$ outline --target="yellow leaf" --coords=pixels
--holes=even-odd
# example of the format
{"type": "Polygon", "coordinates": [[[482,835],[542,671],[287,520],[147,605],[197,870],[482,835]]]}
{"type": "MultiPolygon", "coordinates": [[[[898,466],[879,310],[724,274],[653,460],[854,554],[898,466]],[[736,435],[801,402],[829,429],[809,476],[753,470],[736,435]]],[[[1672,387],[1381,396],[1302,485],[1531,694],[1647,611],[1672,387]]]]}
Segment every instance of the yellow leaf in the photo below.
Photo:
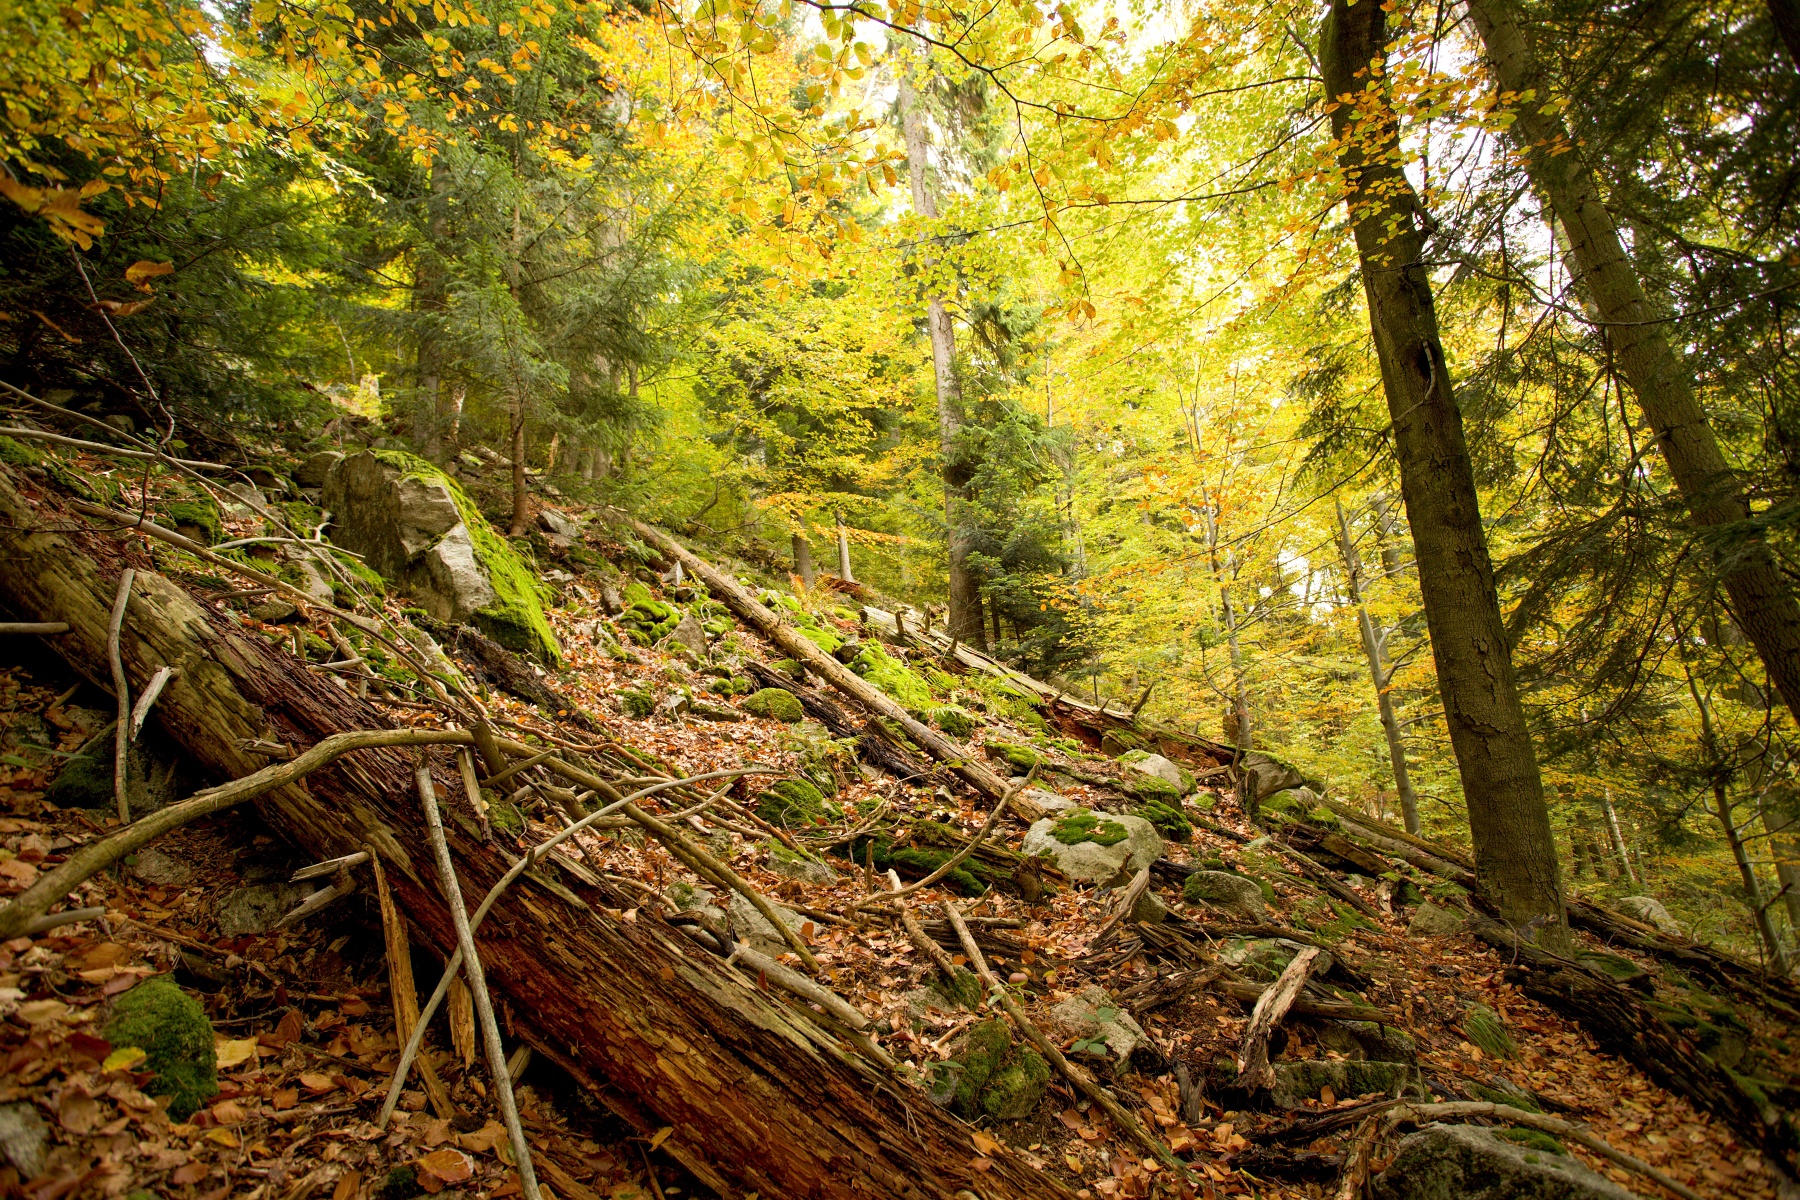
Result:
{"type": "Polygon", "coordinates": [[[659,1129],[651,1138],[649,1142],[649,1149],[655,1150],[674,1133],[674,1126],[666,1126],[659,1129]]]}
{"type": "Polygon", "coordinates": [[[991,1156],[998,1152],[1002,1147],[1001,1143],[986,1133],[980,1131],[976,1131],[971,1134],[971,1141],[978,1153],[985,1156],[991,1156]]]}
{"type": "Polygon", "coordinates": [[[137,1046],[128,1046],[115,1049],[107,1055],[102,1064],[102,1071],[130,1070],[147,1059],[147,1052],[137,1046]]]}
{"type": "Polygon", "coordinates": [[[252,1038],[232,1040],[228,1039],[216,1039],[217,1065],[221,1070],[237,1066],[247,1061],[254,1062],[257,1055],[257,1038],[252,1038]]]}
{"type": "Polygon", "coordinates": [[[229,1129],[215,1127],[207,1131],[204,1136],[208,1140],[227,1148],[235,1149],[239,1147],[240,1143],[238,1136],[229,1129]]]}
{"type": "Polygon", "coordinates": [[[153,278],[174,273],[173,262],[157,262],[149,260],[139,260],[126,269],[124,276],[127,281],[146,293],[151,290],[146,281],[153,278]]]}

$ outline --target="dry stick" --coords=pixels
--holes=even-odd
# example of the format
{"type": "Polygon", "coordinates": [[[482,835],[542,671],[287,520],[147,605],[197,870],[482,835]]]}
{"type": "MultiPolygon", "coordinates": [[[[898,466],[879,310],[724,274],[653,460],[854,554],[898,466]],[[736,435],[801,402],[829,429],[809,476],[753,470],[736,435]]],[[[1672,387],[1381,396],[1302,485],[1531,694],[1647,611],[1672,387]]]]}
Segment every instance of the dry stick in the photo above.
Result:
{"type": "Polygon", "coordinates": [[[1298,862],[1332,894],[1352,905],[1373,920],[1379,922],[1382,916],[1371,906],[1332,873],[1313,859],[1277,838],[1270,838],[1270,843],[1280,851],[1298,862]]]}
{"type": "Polygon", "coordinates": [[[0,910],[0,941],[20,935],[33,920],[94,875],[168,831],[286,785],[352,751],[364,748],[468,743],[468,732],[403,729],[356,731],[331,735],[295,758],[201,792],[155,812],[78,850],[0,910]]]}
{"type": "Polygon", "coordinates": [[[366,849],[299,868],[291,874],[289,882],[300,882],[316,878],[335,875],[341,870],[354,867],[368,861],[371,857],[371,852],[366,849]]]}
{"type": "MultiPolygon", "coordinates": [[[[1399,1019],[1393,1014],[1383,1009],[1352,1004],[1297,999],[1289,1006],[1289,1012],[1301,1015],[1338,1020],[1366,1022],[1394,1026],[1400,1025],[1399,1019]]],[[[1239,1002],[1253,1006],[1266,994],[1268,988],[1235,979],[1216,978],[1209,981],[1207,986],[1239,1002]]]]}
{"type": "Polygon", "coordinates": [[[1147,865],[1134,876],[1114,910],[1089,942],[1090,947],[1097,946],[1104,935],[1132,912],[1149,885],[1151,867],[1147,865]]]}
{"type": "MultiPolygon", "coordinates": [[[[649,786],[607,805],[528,850],[491,889],[470,919],[471,930],[479,929],[492,907],[515,880],[561,843],[632,801],[675,786],[746,774],[779,772],[770,768],[736,768],[649,786]]],[[[443,1002],[462,963],[462,952],[459,947],[452,955],[433,993],[422,1010],[420,1018],[405,1046],[389,1086],[387,1097],[375,1123],[383,1128],[391,1118],[412,1064],[420,1049],[424,1031],[443,1002]]],[[[471,736],[465,731],[458,731],[464,740],[471,736]]]]}
{"type": "Polygon", "coordinates": [[[1354,1140],[1352,1149],[1346,1159],[1344,1171],[1333,1200],[1356,1200],[1369,1174],[1371,1157],[1378,1130],[1375,1113],[1363,1119],[1354,1140]]]}
{"type": "Polygon", "coordinates": [[[943,907],[974,969],[989,993],[990,1000],[997,999],[1023,1035],[1065,1076],[1102,1108],[1118,1127],[1126,1132],[1166,1167],[1185,1179],[1191,1178],[1188,1168],[1157,1138],[1148,1132],[1083,1069],[1068,1061],[1030,1020],[1018,1003],[994,976],[972,935],[959,908],[947,901],[943,907]]]}
{"type": "Polygon", "coordinates": [[[0,435],[48,442],[126,459],[145,461],[160,461],[164,459],[195,470],[235,473],[236,469],[226,465],[194,460],[173,458],[149,451],[133,450],[70,437],[45,431],[21,427],[0,427],[0,435]]]}
{"type": "Polygon", "coordinates": [[[1530,1112],[1507,1105],[1482,1102],[1444,1102],[1400,1106],[1389,1111],[1388,1122],[1419,1121],[1447,1117],[1486,1116],[1537,1129],[1572,1140],[1624,1168],[1647,1177],[1684,1200],[1703,1200],[1699,1194],[1644,1161],[1617,1149],[1598,1137],[1569,1122],[1542,1114],[1530,1112]]]}
{"type": "Polygon", "coordinates": [[[497,788],[505,781],[523,772],[539,765],[556,755],[557,751],[553,749],[538,754],[522,762],[514,764],[490,776],[487,781],[489,787],[497,788]]]}
{"type": "Polygon", "coordinates": [[[164,666],[157,669],[132,709],[130,721],[130,738],[135,740],[141,731],[143,725],[152,707],[169,681],[178,673],[175,669],[164,666]]]}
{"type": "Polygon", "coordinates": [[[130,725],[131,713],[128,683],[122,662],[121,633],[135,570],[128,567],[122,571],[108,627],[107,650],[118,713],[115,729],[115,765],[114,794],[121,825],[130,823],[127,762],[130,739],[130,725]]]}
{"type": "MultiPolygon", "coordinates": [[[[902,899],[897,904],[901,924],[913,944],[930,958],[948,983],[954,987],[956,981],[956,967],[947,952],[925,933],[902,899]]],[[[897,872],[890,869],[888,875],[894,891],[889,895],[900,892],[902,888],[897,872]]]]}
{"type": "Polygon", "coordinates": [[[1253,1092],[1267,1085],[1273,1076],[1267,1055],[1269,1037],[1291,1007],[1321,951],[1314,947],[1306,947],[1298,952],[1283,970],[1275,983],[1265,991],[1256,1003],[1237,1062],[1238,1084],[1246,1090],[1253,1092]]]}
{"type": "Polygon", "coordinates": [[[996,826],[1014,797],[1034,780],[1041,764],[1033,764],[1026,776],[1006,789],[996,802],[983,826],[964,847],[925,877],[895,892],[877,894],[851,905],[846,913],[852,913],[866,904],[890,900],[897,896],[909,895],[932,885],[955,869],[974,852],[996,826]]]}
{"type": "Polygon", "coordinates": [[[622,811],[654,836],[692,868],[697,864],[727,887],[743,895],[776,930],[813,975],[821,974],[824,969],[798,934],[782,920],[768,901],[730,868],[686,840],[677,829],[645,813],[634,804],[627,803],[622,811]]]}
{"type": "Polygon", "coordinates": [[[746,943],[738,943],[726,960],[727,967],[739,963],[757,970],[764,979],[821,1008],[849,1028],[849,1038],[862,1052],[884,1070],[891,1072],[897,1070],[898,1064],[891,1054],[868,1036],[869,1018],[835,993],[818,985],[772,958],[752,949],[746,943]]]}
{"type": "Polygon", "coordinates": [[[531,1148],[520,1122],[504,1050],[466,908],[446,838],[429,768],[422,765],[415,772],[415,782],[424,811],[441,881],[464,960],[464,970],[482,1028],[491,1073],[501,1115],[509,1135],[525,1200],[542,1200],[531,1160],[531,1148]]]}
{"type": "Polygon", "coordinates": [[[48,635],[66,633],[70,627],[67,622],[0,622],[0,634],[27,634],[48,635]]]}
{"type": "Polygon", "coordinates": [[[34,936],[67,924],[96,919],[106,916],[108,910],[103,906],[97,906],[65,911],[35,919],[24,929],[24,936],[34,936]]]}

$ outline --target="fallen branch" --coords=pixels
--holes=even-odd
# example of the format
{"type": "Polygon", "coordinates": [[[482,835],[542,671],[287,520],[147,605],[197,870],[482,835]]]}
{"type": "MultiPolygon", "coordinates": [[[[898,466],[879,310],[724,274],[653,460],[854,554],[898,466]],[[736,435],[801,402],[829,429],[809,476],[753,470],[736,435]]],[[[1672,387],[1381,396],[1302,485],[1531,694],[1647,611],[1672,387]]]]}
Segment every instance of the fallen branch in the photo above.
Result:
{"type": "Polygon", "coordinates": [[[1573,1141],[1626,1169],[1652,1180],[1683,1200],[1704,1200],[1699,1194],[1648,1163],[1616,1148],[1576,1125],[1558,1118],[1501,1104],[1481,1102],[1443,1102],[1426,1104],[1407,1104],[1392,1109],[1388,1115],[1390,1125],[1405,1122],[1423,1123],[1446,1117],[1483,1116],[1533,1128],[1573,1141]]]}
{"type": "Polygon", "coordinates": [[[531,1155],[531,1147],[520,1123],[509,1070],[482,965],[473,937],[468,912],[448,845],[429,769],[421,764],[414,776],[424,812],[441,882],[464,960],[463,966],[481,1027],[499,1109],[509,1137],[525,1200],[541,1200],[531,1155]]]}
{"type": "Polygon", "coordinates": [[[467,743],[470,735],[463,731],[399,729],[354,731],[330,736],[295,758],[172,804],[78,850],[0,910],[0,940],[21,935],[30,923],[87,880],[167,832],[198,819],[285,786],[357,749],[467,743]]]}
{"type": "MultiPolygon", "coordinates": [[[[419,1020],[418,1000],[406,923],[395,902],[380,859],[371,846],[353,857],[370,861],[377,888],[378,905],[383,924],[384,946],[397,1036],[408,1039],[419,1020]]],[[[420,1065],[427,1096],[439,1118],[449,1120],[455,1117],[456,1109],[430,1062],[428,1058],[420,1065]]]]}
{"type": "Polygon", "coordinates": [[[138,461],[166,461],[175,463],[193,470],[234,473],[236,469],[225,465],[195,460],[178,459],[153,452],[128,449],[70,437],[46,431],[22,427],[0,426],[0,435],[47,442],[115,457],[138,461]]]}
{"type": "Polygon", "coordinates": [[[0,634],[20,634],[53,635],[67,632],[70,627],[67,622],[0,622],[0,634]]]}
{"type": "Polygon", "coordinates": [[[988,990],[990,1000],[997,999],[1017,1028],[1051,1064],[1102,1109],[1117,1126],[1154,1155],[1159,1162],[1182,1178],[1190,1178],[1187,1167],[1157,1138],[1148,1132],[1083,1069],[1070,1062],[1045,1036],[1028,1017],[1018,1003],[993,974],[972,935],[959,908],[948,901],[943,907],[977,975],[988,990]]]}
{"type": "Polygon", "coordinates": [[[98,906],[71,910],[39,917],[29,922],[23,931],[23,936],[34,936],[65,925],[105,917],[108,911],[104,906],[98,906]]]}
{"type": "Polygon", "coordinates": [[[1364,1119],[1353,1142],[1353,1147],[1346,1157],[1343,1174],[1333,1200],[1357,1200],[1368,1177],[1372,1152],[1378,1133],[1378,1126],[1374,1114],[1364,1119]]]}
{"type": "MultiPolygon", "coordinates": [[[[1358,1021],[1397,1026],[1401,1023],[1396,1016],[1382,1009],[1343,1003],[1314,1001],[1297,997],[1290,1006],[1289,1011],[1297,1015],[1349,1021],[1358,1021]]],[[[1214,978],[1208,983],[1212,988],[1246,1005],[1254,1006],[1266,993],[1268,988],[1245,982],[1214,978]]]]}
{"type": "Polygon", "coordinates": [[[1147,889],[1151,873],[1151,867],[1147,864],[1134,877],[1112,912],[1089,942],[1089,946],[1098,946],[1102,938],[1118,923],[1128,918],[1147,889]]]}
{"type": "Polygon", "coordinates": [[[114,731],[114,794],[120,824],[130,824],[128,789],[128,755],[130,740],[131,718],[129,686],[121,658],[120,636],[136,570],[128,567],[121,574],[108,628],[107,650],[118,714],[114,731]]]}
{"type": "Polygon", "coordinates": [[[1310,946],[1300,950],[1283,970],[1275,983],[1263,993],[1256,1003],[1237,1062],[1238,1082],[1245,1090],[1253,1092],[1268,1085],[1273,1078],[1268,1056],[1268,1040],[1294,1003],[1321,951],[1310,946]]]}
{"type": "Polygon", "coordinates": [[[133,740],[137,738],[150,711],[166,685],[176,675],[174,669],[166,666],[158,668],[131,710],[129,737],[133,740]]]}

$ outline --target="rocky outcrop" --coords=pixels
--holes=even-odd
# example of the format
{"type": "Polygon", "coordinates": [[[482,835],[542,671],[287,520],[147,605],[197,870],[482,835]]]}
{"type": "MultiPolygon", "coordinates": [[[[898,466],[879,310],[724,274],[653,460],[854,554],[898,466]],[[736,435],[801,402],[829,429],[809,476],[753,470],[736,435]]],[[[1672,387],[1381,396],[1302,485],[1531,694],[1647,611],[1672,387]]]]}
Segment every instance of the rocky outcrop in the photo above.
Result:
{"type": "Polygon", "coordinates": [[[1249,919],[1260,920],[1266,915],[1265,897],[1257,881],[1246,876],[1226,871],[1203,870],[1191,874],[1184,883],[1183,897],[1190,902],[1205,902],[1219,906],[1249,919]]]}
{"type": "Polygon", "coordinates": [[[1405,1138],[1391,1163],[1372,1183],[1371,1191],[1376,1200],[1634,1200],[1636,1196],[1568,1155],[1529,1142],[1514,1142],[1495,1130],[1471,1126],[1436,1124],[1405,1138]]]}
{"type": "Polygon", "coordinates": [[[1101,1045],[1119,1062],[1126,1062],[1145,1036],[1140,1024],[1099,985],[1090,985],[1081,991],[1054,1006],[1050,1011],[1056,1022],[1089,1048],[1101,1045]]]}
{"type": "Polygon", "coordinates": [[[1318,1096],[1328,1087],[1338,1099],[1372,1095],[1425,1097],[1418,1067],[1407,1063],[1361,1060],[1314,1059],[1273,1063],[1274,1078],[1269,1097],[1280,1108],[1293,1109],[1318,1096]]]}
{"type": "Polygon", "coordinates": [[[1119,756],[1118,761],[1123,765],[1143,774],[1162,781],[1176,789],[1178,795],[1185,796],[1192,792],[1195,786],[1194,776],[1166,757],[1143,750],[1133,750],[1119,756]]]}
{"type": "Polygon", "coordinates": [[[368,567],[406,589],[437,620],[474,625],[506,648],[556,662],[561,652],[545,617],[538,581],[513,548],[491,528],[459,486],[426,460],[396,451],[366,451],[333,464],[324,482],[322,506],[334,515],[329,533],[334,543],[360,555],[368,567]]]}
{"type": "Polygon", "coordinates": [[[1467,917],[1462,913],[1424,901],[1419,904],[1408,927],[1408,935],[1416,938],[1446,936],[1460,932],[1467,926],[1467,917]]]}

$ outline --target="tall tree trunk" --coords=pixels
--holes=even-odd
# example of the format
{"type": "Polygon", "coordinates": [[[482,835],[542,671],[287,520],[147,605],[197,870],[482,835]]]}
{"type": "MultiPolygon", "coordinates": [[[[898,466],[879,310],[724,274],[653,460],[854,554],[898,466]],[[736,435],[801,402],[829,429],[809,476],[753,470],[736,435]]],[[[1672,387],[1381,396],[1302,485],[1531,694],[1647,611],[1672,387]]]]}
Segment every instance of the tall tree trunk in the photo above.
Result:
{"type": "Polygon", "coordinates": [[[1779,882],[1783,890],[1783,899],[1795,948],[1800,950],[1800,840],[1796,840],[1796,819],[1791,812],[1773,807],[1765,794],[1759,801],[1759,809],[1769,840],[1779,882]]]}
{"type": "Polygon", "coordinates": [[[1800,4],[1793,0],[1768,0],[1768,8],[1775,28],[1796,68],[1800,70],[1800,4]]]}
{"type": "Polygon", "coordinates": [[[1461,420],[1440,339],[1430,279],[1421,261],[1424,240],[1415,218],[1421,206],[1400,161],[1396,120],[1385,88],[1387,37],[1384,5],[1335,0],[1321,37],[1321,55],[1340,165],[1344,171],[1375,347],[1392,422],[1393,439],[1443,705],[1468,809],[1479,882],[1514,927],[1536,923],[1547,946],[1567,951],[1570,943],[1556,848],[1535,755],[1518,693],[1461,420]]]}
{"type": "Polygon", "coordinates": [[[1247,750],[1253,748],[1253,720],[1248,700],[1246,680],[1235,610],[1232,603],[1229,574],[1221,565],[1218,553],[1218,530],[1215,510],[1208,500],[1206,512],[1210,568],[1219,590],[1222,618],[1226,632],[1230,662],[1234,680],[1232,723],[1236,728],[1227,730],[1227,740],[1240,749],[1247,750]]]}
{"type": "MultiPolygon", "coordinates": [[[[940,295],[933,293],[927,300],[928,330],[932,347],[947,535],[948,579],[948,625],[951,635],[983,651],[987,648],[980,587],[969,562],[974,540],[968,501],[968,483],[972,465],[963,460],[957,437],[961,424],[961,392],[955,372],[955,339],[953,323],[940,295]]],[[[924,117],[909,76],[901,69],[898,90],[914,211],[929,221],[939,216],[935,196],[929,180],[929,142],[924,117]]]]}
{"type": "Polygon", "coordinates": [[[1602,807],[1606,822],[1610,845],[1628,879],[1635,885],[1638,881],[1636,873],[1632,865],[1613,802],[1610,784],[1605,784],[1602,790],[1602,807]]]}
{"type": "MultiPolygon", "coordinates": [[[[641,901],[595,878],[558,849],[503,894],[476,939],[490,984],[511,1011],[508,1027],[644,1137],[667,1125],[662,1147],[719,1195],[854,1200],[874,1196],[945,1200],[977,1192],[993,1200],[1071,1196],[1067,1188],[1006,1152],[973,1166],[967,1127],[897,1081],[883,1078],[792,1005],[735,972],[645,905],[633,922],[616,916],[641,901]]],[[[392,727],[382,713],[215,608],[197,603],[112,532],[83,532],[83,520],[51,499],[24,500],[16,477],[0,471],[1,601],[13,612],[69,622],[54,648],[91,681],[108,681],[106,624],[119,570],[134,563],[141,570],[120,641],[127,672],[140,685],[162,664],[179,668],[151,717],[209,773],[236,779],[268,764],[240,746],[273,737],[300,752],[335,731],[392,727]]],[[[364,750],[265,797],[258,805],[272,827],[319,860],[371,847],[381,856],[398,905],[421,943],[446,956],[457,945],[412,786],[414,755],[404,749],[364,750]]],[[[442,754],[430,759],[445,806],[446,833],[466,896],[481,897],[510,867],[514,853],[481,833],[454,765],[442,754]]]]}
{"type": "Polygon", "coordinates": [[[1734,817],[1734,806],[1729,798],[1730,775],[1713,721],[1709,695],[1702,693],[1684,656],[1683,663],[1687,684],[1700,720],[1702,748],[1710,761],[1711,787],[1714,800],[1714,812],[1740,874],[1745,900],[1771,963],[1779,974],[1786,975],[1788,968],[1787,954],[1775,932],[1763,899],[1761,882],[1749,857],[1734,817]]]}
{"type": "Polygon", "coordinates": [[[1792,715],[1800,720],[1800,604],[1783,579],[1773,553],[1759,535],[1745,527],[1751,515],[1740,480],[1727,463],[1694,391],[1691,373],[1667,333],[1668,327],[1625,251],[1616,220],[1602,200],[1599,180],[1556,109],[1545,104],[1551,97],[1513,0],[1469,0],[1468,8],[1481,35],[1496,84],[1505,92],[1533,94],[1534,100],[1519,104],[1509,133],[1525,156],[1533,185],[1547,199],[1567,237],[1580,284],[1600,314],[1610,346],[1650,425],[1695,526],[1708,538],[1736,622],[1755,647],[1771,680],[1792,715]]]}
{"type": "Polygon", "coordinates": [[[525,459],[526,442],[525,433],[525,413],[523,395],[515,388],[510,398],[509,405],[512,499],[512,512],[508,533],[510,537],[522,536],[529,526],[530,514],[525,459]]]}
{"type": "Polygon", "coordinates": [[[1345,565],[1349,598],[1356,609],[1363,648],[1376,696],[1379,716],[1386,737],[1397,794],[1401,805],[1404,829],[1416,836],[1420,830],[1417,796],[1411,782],[1401,728],[1391,701],[1392,671],[1387,663],[1380,633],[1369,615],[1362,589],[1362,569],[1360,557],[1352,540],[1340,502],[1336,508],[1340,549],[1345,565]]]}
{"type": "Polygon", "coordinates": [[[813,588],[816,581],[816,573],[808,543],[803,533],[796,530],[792,536],[792,544],[795,567],[795,573],[799,575],[805,588],[809,591],[813,588]]]}
{"type": "Polygon", "coordinates": [[[446,412],[453,402],[442,377],[445,356],[441,323],[448,306],[447,273],[444,266],[448,237],[448,170],[441,158],[432,165],[426,224],[429,244],[415,253],[413,308],[420,317],[416,348],[416,387],[413,443],[420,453],[435,462],[444,462],[455,425],[455,412],[446,412]]]}
{"type": "Polygon", "coordinates": [[[836,516],[836,543],[838,563],[838,575],[844,582],[854,582],[847,533],[842,513],[838,512],[836,516]]]}

